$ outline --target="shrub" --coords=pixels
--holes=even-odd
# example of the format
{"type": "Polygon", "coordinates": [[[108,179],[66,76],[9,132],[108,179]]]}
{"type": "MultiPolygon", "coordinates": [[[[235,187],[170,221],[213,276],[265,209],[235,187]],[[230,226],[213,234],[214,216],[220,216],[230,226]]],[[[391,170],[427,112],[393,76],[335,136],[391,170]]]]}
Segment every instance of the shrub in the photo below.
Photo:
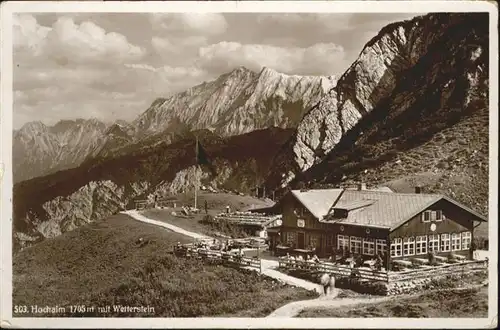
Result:
{"type": "Polygon", "coordinates": [[[437,263],[434,252],[430,251],[427,256],[428,257],[428,261],[429,265],[433,266],[437,265],[437,263]]]}
{"type": "Polygon", "coordinates": [[[410,260],[412,263],[412,265],[416,265],[418,266],[426,263],[420,259],[415,258],[411,258],[410,260]]]}
{"type": "Polygon", "coordinates": [[[359,293],[369,294],[376,295],[386,295],[387,291],[387,287],[386,283],[379,281],[363,281],[357,278],[347,277],[340,277],[342,278],[336,279],[335,287],[343,289],[349,289],[359,293]]]}
{"type": "Polygon", "coordinates": [[[411,264],[411,267],[409,267],[413,269],[420,268],[420,264],[421,266],[422,264],[423,263],[415,258],[411,258],[410,260],[411,264]]]}
{"type": "Polygon", "coordinates": [[[478,250],[488,250],[488,238],[477,236],[474,237],[474,241],[476,244],[476,246],[478,250]]]}

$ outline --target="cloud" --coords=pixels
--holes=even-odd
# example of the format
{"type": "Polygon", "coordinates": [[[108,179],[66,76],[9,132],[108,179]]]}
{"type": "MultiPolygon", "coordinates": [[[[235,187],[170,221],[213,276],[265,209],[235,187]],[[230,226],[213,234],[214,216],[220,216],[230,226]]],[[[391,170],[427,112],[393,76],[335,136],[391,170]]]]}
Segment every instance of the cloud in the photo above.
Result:
{"type": "Polygon", "coordinates": [[[159,14],[116,13],[50,14],[14,15],[14,89],[15,107],[14,115],[16,126],[27,121],[37,120],[52,123],[57,119],[94,116],[106,120],[122,119],[131,120],[150,105],[155,98],[168,96],[185,90],[204,81],[208,81],[239,66],[258,71],[264,66],[289,74],[319,75],[342,74],[356,58],[365,43],[385,25],[393,21],[411,17],[416,14],[312,14],[210,13],[205,14],[191,13],[159,14]]]}
{"type": "Polygon", "coordinates": [[[129,71],[126,74],[134,75],[136,80],[138,79],[143,82],[144,87],[153,92],[163,96],[174,94],[185,90],[211,78],[210,73],[202,69],[193,66],[185,67],[178,67],[168,66],[154,67],[149,65],[133,64],[127,64],[126,66],[129,71]]]}
{"type": "Polygon", "coordinates": [[[261,26],[265,27],[266,29],[273,26],[277,29],[282,30],[307,30],[307,32],[311,32],[320,30],[327,31],[343,29],[347,28],[349,21],[349,15],[343,14],[308,13],[280,13],[278,14],[262,14],[257,17],[257,23],[261,26]]]}
{"type": "Polygon", "coordinates": [[[344,61],[344,51],[341,46],[331,43],[319,43],[312,46],[303,48],[295,47],[277,47],[269,45],[257,44],[242,44],[235,42],[221,42],[206,47],[202,47],[199,52],[199,58],[197,62],[200,67],[208,71],[221,72],[226,72],[237,66],[244,66],[250,69],[258,71],[265,66],[286,73],[309,74],[324,74],[340,62],[344,61]]]}
{"type": "Polygon", "coordinates": [[[193,67],[174,67],[168,66],[154,67],[147,64],[132,63],[123,65],[118,71],[101,70],[100,76],[96,72],[88,73],[86,81],[80,81],[76,78],[75,71],[69,72],[62,70],[39,70],[35,75],[38,83],[29,85],[30,88],[14,89],[14,127],[18,128],[28,121],[39,120],[51,125],[61,119],[82,118],[89,118],[93,117],[109,122],[118,119],[132,120],[147,108],[155,98],[168,96],[180,92],[211,78],[206,71],[193,67]],[[73,83],[68,80],[73,74],[73,83]]]}
{"type": "Polygon", "coordinates": [[[14,19],[14,51],[22,56],[41,57],[53,60],[61,64],[99,62],[116,62],[137,60],[143,57],[146,53],[143,48],[129,43],[126,37],[121,34],[113,32],[107,32],[102,28],[92,22],[86,21],[76,25],[72,17],[61,17],[50,27],[40,26],[32,15],[20,15],[14,19]]]}
{"type": "Polygon", "coordinates": [[[14,50],[21,51],[19,50],[30,51],[32,55],[37,56],[42,53],[44,46],[45,39],[51,30],[50,28],[39,25],[36,20],[32,15],[13,15],[13,44],[14,50]]]}
{"type": "Polygon", "coordinates": [[[90,85],[105,78],[113,73],[109,71],[109,68],[84,65],[76,66],[61,66],[48,64],[44,66],[38,65],[27,65],[22,64],[14,68],[13,85],[14,90],[27,90],[51,86],[71,86],[77,90],[83,86],[90,85]]]}
{"type": "Polygon", "coordinates": [[[207,45],[207,38],[202,36],[171,37],[165,38],[154,36],[151,41],[151,44],[156,53],[163,57],[168,57],[174,55],[181,55],[184,57],[191,55],[196,55],[200,47],[207,45]]]}
{"type": "Polygon", "coordinates": [[[216,35],[224,33],[228,27],[226,20],[222,14],[214,13],[157,13],[149,15],[153,28],[152,29],[170,32],[178,32],[183,34],[210,35],[216,35]]]}

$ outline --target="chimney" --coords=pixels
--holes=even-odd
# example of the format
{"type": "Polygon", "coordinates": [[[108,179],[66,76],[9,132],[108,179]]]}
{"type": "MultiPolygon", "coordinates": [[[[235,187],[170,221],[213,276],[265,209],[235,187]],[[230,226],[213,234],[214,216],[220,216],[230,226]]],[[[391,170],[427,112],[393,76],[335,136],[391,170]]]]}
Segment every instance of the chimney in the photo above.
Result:
{"type": "Polygon", "coordinates": [[[359,183],[358,186],[358,191],[366,190],[366,183],[359,183]]]}
{"type": "Polygon", "coordinates": [[[416,194],[420,194],[422,189],[421,188],[420,186],[416,186],[415,188],[415,192],[416,194]]]}

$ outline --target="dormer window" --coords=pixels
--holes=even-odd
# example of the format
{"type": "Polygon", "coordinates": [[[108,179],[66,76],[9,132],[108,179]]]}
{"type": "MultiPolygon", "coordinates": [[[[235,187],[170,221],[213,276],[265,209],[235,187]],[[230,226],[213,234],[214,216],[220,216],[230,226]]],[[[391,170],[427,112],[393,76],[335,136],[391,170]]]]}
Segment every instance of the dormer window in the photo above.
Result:
{"type": "Polygon", "coordinates": [[[444,218],[441,210],[433,211],[429,210],[422,212],[422,222],[430,222],[434,221],[438,222],[443,220],[443,218],[444,218]]]}
{"type": "Polygon", "coordinates": [[[347,218],[348,214],[348,211],[344,209],[334,209],[333,215],[333,219],[334,218],[340,219],[347,218]]]}

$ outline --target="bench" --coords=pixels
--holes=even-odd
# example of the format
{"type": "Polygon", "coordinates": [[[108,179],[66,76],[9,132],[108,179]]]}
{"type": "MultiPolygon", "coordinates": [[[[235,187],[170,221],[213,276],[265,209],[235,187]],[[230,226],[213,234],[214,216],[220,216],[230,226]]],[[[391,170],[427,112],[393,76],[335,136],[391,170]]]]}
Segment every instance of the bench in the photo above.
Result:
{"type": "Polygon", "coordinates": [[[445,262],[449,259],[448,258],[441,256],[435,256],[435,259],[440,262],[445,262]]]}
{"type": "Polygon", "coordinates": [[[397,264],[404,267],[408,267],[412,266],[412,263],[410,261],[404,260],[394,260],[393,263],[397,264]]]}
{"type": "Polygon", "coordinates": [[[363,262],[363,266],[361,267],[365,267],[365,266],[371,269],[372,268],[373,268],[376,262],[377,261],[372,259],[370,260],[366,260],[363,262]]]}
{"type": "Polygon", "coordinates": [[[428,259],[422,258],[414,258],[415,262],[419,263],[421,265],[425,265],[429,263],[428,259]]]}

